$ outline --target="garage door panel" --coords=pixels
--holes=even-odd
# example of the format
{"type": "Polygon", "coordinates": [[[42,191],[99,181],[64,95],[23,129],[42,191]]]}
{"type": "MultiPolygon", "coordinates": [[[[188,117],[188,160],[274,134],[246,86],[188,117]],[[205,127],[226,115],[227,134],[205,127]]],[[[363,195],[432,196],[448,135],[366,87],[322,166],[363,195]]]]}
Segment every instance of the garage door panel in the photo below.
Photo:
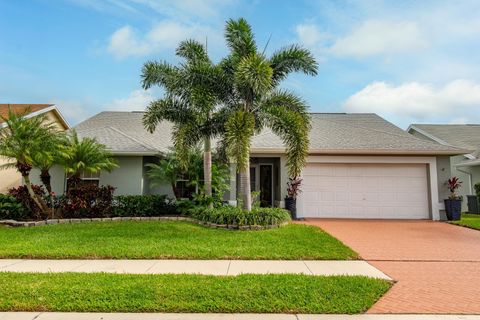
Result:
{"type": "Polygon", "coordinates": [[[429,219],[427,178],[426,165],[391,164],[348,164],[308,164],[305,170],[309,175],[304,175],[303,191],[302,198],[304,202],[303,216],[308,217],[351,218],[385,218],[408,219],[429,219]]]}

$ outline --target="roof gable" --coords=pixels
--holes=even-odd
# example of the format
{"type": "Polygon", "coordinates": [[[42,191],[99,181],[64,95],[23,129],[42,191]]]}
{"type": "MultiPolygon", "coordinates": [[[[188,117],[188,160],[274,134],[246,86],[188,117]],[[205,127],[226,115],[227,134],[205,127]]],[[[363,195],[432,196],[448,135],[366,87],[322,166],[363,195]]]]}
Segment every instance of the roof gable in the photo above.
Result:
{"type": "Polygon", "coordinates": [[[480,124],[465,124],[461,125],[451,124],[411,124],[408,130],[410,131],[414,130],[442,144],[456,146],[472,150],[476,150],[480,149],[480,124]]]}

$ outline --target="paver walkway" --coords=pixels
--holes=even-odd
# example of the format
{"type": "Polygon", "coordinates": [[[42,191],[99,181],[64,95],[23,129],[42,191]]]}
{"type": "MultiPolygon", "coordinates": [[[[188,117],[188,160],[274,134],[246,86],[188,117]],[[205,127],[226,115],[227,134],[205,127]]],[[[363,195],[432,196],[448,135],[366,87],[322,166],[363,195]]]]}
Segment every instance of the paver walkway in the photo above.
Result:
{"type": "Polygon", "coordinates": [[[53,313],[47,312],[43,313],[37,312],[11,312],[7,313],[0,313],[0,320],[62,320],[66,319],[71,320],[164,320],[264,320],[383,320],[448,320],[479,320],[480,316],[440,315],[371,315],[367,314],[357,315],[314,315],[292,314],[172,314],[150,313],[53,313]]]}
{"type": "Polygon", "coordinates": [[[305,222],[320,227],[349,246],[369,262],[397,281],[393,288],[370,309],[369,313],[435,313],[480,314],[480,231],[459,227],[442,222],[426,221],[348,220],[312,219],[305,222]]]}
{"type": "Polygon", "coordinates": [[[0,271],[13,272],[96,272],[143,274],[180,274],[184,273],[214,275],[235,275],[248,273],[255,274],[280,273],[294,273],[312,275],[359,275],[390,280],[389,277],[365,261],[290,261],[268,260],[36,260],[2,259],[0,263],[0,271]]]}

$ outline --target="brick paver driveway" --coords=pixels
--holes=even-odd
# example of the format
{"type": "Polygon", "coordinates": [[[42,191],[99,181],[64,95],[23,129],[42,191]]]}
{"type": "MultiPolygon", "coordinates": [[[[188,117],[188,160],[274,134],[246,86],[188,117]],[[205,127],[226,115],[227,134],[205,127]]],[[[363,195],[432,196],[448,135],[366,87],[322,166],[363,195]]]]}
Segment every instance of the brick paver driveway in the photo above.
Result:
{"type": "Polygon", "coordinates": [[[308,219],[305,223],[318,226],[334,236],[359,253],[361,257],[397,281],[393,288],[370,309],[369,313],[447,313],[480,314],[480,231],[459,227],[442,222],[424,221],[401,221],[308,219]]]}

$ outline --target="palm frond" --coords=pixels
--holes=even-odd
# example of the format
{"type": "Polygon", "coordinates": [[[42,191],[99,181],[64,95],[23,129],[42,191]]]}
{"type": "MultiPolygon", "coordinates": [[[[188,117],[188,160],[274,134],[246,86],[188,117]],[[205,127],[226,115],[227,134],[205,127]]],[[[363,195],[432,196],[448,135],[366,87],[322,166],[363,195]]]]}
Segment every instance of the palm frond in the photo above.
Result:
{"type": "Polygon", "coordinates": [[[255,120],[252,113],[243,111],[236,111],[230,116],[225,125],[226,132],[225,133],[225,139],[228,156],[236,163],[238,172],[240,172],[247,169],[249,164],[249,157],[251,140],[254,132],[255,124],[255,120]]]}
{"type": "Polygon", "coordinates": [[[297,45],[291,45],[275,52],[270,59],[270,63],[273,70],[273,80],[275,84],[286,78],[291,72],[301,72],[308,75],[316,75],[318,70],[318,64],[310,51],[297,45]]]}
{"type": "Polygon", "coordinates": [[[180,43],[176,50],[176,55],[185,58],[189,62],[195,62],[199,61],[206,62],[210,62],[207,52],[204,45],[193,39],[188,39],[190,40],[185,40],[180,43]]]}
{"type": "Polygon", "coordinates": [[[237,19],[239,20],[230,19],[227,21],[225,29],[225,38],[228,46],[232,52],[242,57],[248,55],[253,54],[257,52],[257,48],[253,33],[251,27],[248,23],[244,18],[237,19]]]}
{"type": "Polygon", "coordinates": [[[285,105],[279,104],[271,104],[269,105],[265,105],[262,109],[268,122],[268,124],[272,131],[282,138],[286,148],[287,168],[290,177],[295,178],[299,177],[306,163],[306,159],[308,154],[310,124],[308,114],[303,114],[289,108],[285,105]]]}
{"type": "Polygon", "coordinates": [[[172,97],[168,96],[163,99],[157,100],[150,103],[143,117],[143,123],[145,128],[151,133],[155,131],[156,126],[164,120],[170,121],[174,123],[186,123],[194,119],[194,116],[188,105],[179,99],[172,97]]]}
{"type": "Polygon", "coordinates": [[[253,54],[244,57],[238,65],[235,74],[235,80],[240,88],[243,88],[251,91],[258,95],[265,93],[271,88],[273,71],[268,61],[259,55],[253,54]]]}
{"type": "Polygon", "coordinates": [[[175,86],[175,79],[178,78],[178,70],[173,66],[163,61],[161,62],[149,61],[144,64],[142,69],[141,78],[142,87],[145,89],[148,89],[154,85],[158,85],[162,87],[169,88],[175,86]]]}

